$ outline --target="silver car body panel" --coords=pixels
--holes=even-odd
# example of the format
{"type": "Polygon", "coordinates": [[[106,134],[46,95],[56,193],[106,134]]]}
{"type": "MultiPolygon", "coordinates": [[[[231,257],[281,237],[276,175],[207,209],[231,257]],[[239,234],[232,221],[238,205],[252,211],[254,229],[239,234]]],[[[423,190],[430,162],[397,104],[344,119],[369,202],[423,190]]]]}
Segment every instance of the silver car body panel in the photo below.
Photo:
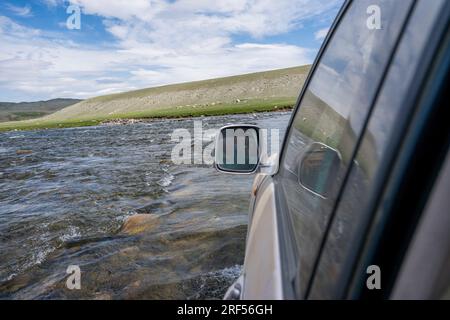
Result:
{"type": "Polygon", "coordinates": [[[252,221],[248,235],[245,260],[243,274],[243,286],[242,299],[263,299],[272,300],[283,299],[279,244],[278,229],[278,223],[276,214],[275,191],[274,182],[268,181],[258,197],[254,208],[252,221]]]}

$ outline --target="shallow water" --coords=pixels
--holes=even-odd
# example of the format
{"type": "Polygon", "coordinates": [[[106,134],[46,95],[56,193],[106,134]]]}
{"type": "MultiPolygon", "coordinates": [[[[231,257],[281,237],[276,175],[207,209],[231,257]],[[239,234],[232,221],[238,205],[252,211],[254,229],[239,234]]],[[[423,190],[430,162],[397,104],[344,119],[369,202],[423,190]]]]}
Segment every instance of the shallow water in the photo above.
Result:
{"type": "MultiPolygon", "coordinates": [[[[178,120],[160,120],[128,125],[0,133],[0,298],[17,298],[62,299],[66,298],[109,299],[173,299],[177,298],[200,299],[221,298],[228,287],[240,273],[244,255],[248,206],[252,177],[219,175],[210,165],[175,165],[170,161],[173,145],[170,136],[174,129],[183,128],[193,131],[193,119],[178,120]],[[137,213],[157,215],[157,223],[150,230],[131,235],[120,232],[124,219],[137,213]],[[81,270],[81,290],[66,289],[66,270],[69,265],[79,265],[81,270]]],[[[229,123],[244,123],[257,124],[265,128],[279,128],[283,134],[291,113],[280,112],[201,118],[204,130],[218,128],[229,123]]]]}

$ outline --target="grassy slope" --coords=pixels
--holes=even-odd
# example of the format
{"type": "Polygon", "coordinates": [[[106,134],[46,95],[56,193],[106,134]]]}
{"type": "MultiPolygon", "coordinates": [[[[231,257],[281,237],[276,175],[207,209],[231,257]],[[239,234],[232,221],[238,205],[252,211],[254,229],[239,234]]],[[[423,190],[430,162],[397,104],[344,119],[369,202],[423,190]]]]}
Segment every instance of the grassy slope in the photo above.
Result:
{"type": "Polygon", "coordinates": [[[44,117],[31,120],[0,123],[0,131],[16,129],[32,129],[96,125],[104,121],[118,119],[157,118],[167,118],[232,114],[278,110],[292,107],[295,103],[296,99],[309,71],[309,66],[298,67],[250,74],[216,79],[192,82],[158,87],[98,97],[86,100],[44,117]]]}
{"type": "Polygon", "coordinates": [[[60,110],[64,108],[77,103],[81,101],[76,99],[53,99],[53,100],[33,102],[24,102],[16,103],[4,102],[0,102],[0,122],[15,121],[25,120],[42,117],[50,114],[60,110]]]}

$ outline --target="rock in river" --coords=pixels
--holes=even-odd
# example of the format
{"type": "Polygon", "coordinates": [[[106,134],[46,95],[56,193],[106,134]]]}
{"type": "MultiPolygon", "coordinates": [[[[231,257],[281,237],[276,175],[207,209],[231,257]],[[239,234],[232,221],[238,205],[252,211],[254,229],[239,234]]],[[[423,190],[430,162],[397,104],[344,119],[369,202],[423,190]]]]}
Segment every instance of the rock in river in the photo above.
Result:
{"type": "Polygon", "coordinates": [[[18,155],[28,155],[33,153],[33,151],[31,150],[17,150],[16,153],[18,155]]]}
{"type": "Polygon", "coordinates": [[[152,214],[137,214],[127,218],[124,223],[119,233],[130,235],[135,235],[140,233],[147,232],[151,231],[158,227],[160,222],[159,220],[159,216],[152,214]]]}

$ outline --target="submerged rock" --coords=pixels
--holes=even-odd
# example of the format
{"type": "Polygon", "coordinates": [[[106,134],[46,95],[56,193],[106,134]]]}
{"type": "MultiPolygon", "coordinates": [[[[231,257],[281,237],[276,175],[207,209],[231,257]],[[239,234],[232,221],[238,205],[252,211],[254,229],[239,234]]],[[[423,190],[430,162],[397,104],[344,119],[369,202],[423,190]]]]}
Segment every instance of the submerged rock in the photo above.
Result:
{"type": "Polygon", "coordinates": [[[33,153],[33,151],[31,150],[17,150],[16,153],[18,155],[28,155],[33,153]]]}
{"type": "Polygon", "coordinates": [[[152,214],[137,214],[127,218],[124,223],[120,230],[120,233],[130,235],[135,235],[140,233],[147,232],[151,231],[160,225],[159,216],[152,214]]]}

